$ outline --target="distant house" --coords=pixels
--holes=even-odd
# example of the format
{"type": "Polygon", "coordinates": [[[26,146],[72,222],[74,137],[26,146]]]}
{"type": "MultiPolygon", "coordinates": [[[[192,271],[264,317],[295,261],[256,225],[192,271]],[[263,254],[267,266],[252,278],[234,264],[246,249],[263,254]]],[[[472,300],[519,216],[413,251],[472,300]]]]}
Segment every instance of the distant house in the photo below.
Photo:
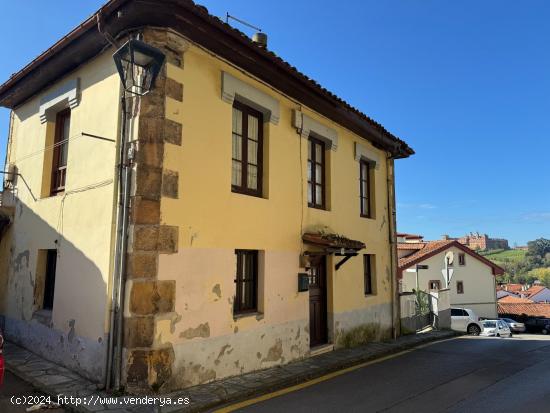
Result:
{"type": "Polygon", "coordinates": [[[496,287],[497,291],[496,290],[497,299],[507,296],[522,297],[523,292],[528,289],[528,286],[522,284],[516,283],[510,283],[508,284],[501,284],[496,287]]]}
{"type": "Polygon", "coordinates": [[[509,296],[514,297],[519,297],[519,295],[515,293],[501,289],[497,287],[496,294],[497,300],[500,300],[501,298],[509,296]]]}
{"type": "Polygon", "coordinates": [[[425,238],[421,235],[404,233],[397,233],[396,235],[398,244],[399,243],[412,243],[423,242],[423,238],[425,238]]]}
{"type": "Polygon", "coordinates": [[[535,285],[524,291],[521,294],[533,302],[539,303],[542,302],[550,303],[550,289],[544,286],[539,285],[535,285]]]}
{"type": "Polygon", "coordinates": [[[456,240],[440,240],[411,243],[398,243],[399,273],[401,291],[411,291],[417,289],[425,291],[436,291],[446,288],[450,288],[451,305],[472,309],[481,317],[493,318],[497,316],[497,304],[495,276],[503,274],[504,270],[500,267],[462,244],[456,240]],[[445,257],[450,251],[454,257],[453,262],[449,269],[452,276],[447,286],[445,257]],[[415,271],[416,265],[427,265],[428,268],[415,271]]]}
{"type": "Polygon", "coordinates": [[[497,299],[507,296],[526,298],[530,300],[530,302],[535,302],[539,303],[542,302],[546,302],[550,303],[550,289],[544,286],[540,285],[534,285],[530,286],[522,284],[502,284],[497,287],[497,299]]]}

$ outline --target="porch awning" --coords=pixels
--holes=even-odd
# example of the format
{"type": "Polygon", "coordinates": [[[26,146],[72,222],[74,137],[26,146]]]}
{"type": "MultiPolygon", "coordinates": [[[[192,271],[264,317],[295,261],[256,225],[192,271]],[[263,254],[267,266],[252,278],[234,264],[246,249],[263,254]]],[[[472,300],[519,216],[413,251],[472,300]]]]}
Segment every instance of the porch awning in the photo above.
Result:
{"type": "Polygon", "coordinates": [[[359,251],[365,247],[365,245],[362,241],[354,240],[338,234],[328,233],[303,233],[302,238],[303,242],[319,248],[321,251],[306,251],[305,255],[315,256],[316,255],[329,255],[342,256],[344,258],[334,265],[336,270],[337,270],[348,260],[352,257],[357,256],[359,251]]]}
{"type": "Polygon", "coordinates": [[[343,249],[346,250],[352,250],[356,252],[366,247],[365,244],[361,241],[350,239],[344,236],[338,234],[324,233],[304,233],[302,237],[304,243],[311,244],[335,252],[343,249]]]}

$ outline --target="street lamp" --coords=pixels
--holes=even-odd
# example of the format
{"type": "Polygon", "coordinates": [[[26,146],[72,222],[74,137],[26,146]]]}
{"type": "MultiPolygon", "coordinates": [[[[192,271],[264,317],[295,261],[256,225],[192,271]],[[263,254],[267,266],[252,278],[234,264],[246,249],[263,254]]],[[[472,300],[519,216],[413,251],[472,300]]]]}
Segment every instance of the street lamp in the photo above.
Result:
{"type": "Polygon", "coordinates": [[[155,81],[165,60],[165,55],[158,49],[142,41],[135,39],[131,39],[118,49],[113,55],[114,60],[125,90],[130,93],[142,96],[148,93],[154,86],[155,81]]]}

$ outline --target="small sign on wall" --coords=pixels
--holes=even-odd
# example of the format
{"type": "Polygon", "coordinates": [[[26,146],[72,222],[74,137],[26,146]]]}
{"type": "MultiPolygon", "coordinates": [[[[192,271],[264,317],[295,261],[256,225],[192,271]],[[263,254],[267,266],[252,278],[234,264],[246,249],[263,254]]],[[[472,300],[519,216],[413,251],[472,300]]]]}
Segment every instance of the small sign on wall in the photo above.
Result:
{"type": "Polygon", "coordinates": [[[309,290],[309,277],[307,273],[298,273],[298,292],[304,292],[309,290]]]}

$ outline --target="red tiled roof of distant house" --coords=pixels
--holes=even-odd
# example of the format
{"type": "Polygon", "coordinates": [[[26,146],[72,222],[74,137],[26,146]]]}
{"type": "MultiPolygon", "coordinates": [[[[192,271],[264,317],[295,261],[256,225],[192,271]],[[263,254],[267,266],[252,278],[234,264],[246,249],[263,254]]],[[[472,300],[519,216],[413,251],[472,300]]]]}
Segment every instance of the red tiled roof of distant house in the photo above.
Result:
{"type": "Polygon", "coordinates": [[[547,287],[543,286],[533,286],[528,289],[522,292],[528,297],[532,297],[544,290],[547,287]]]}
{"type": "Polygon", "coordinates": [[[426,243],[422,242],[423,243],[398,243],[397,246],[398,250],[418,250],[423,249],[426,243]]]}
{"type": "Polygon", "coordinates": [[[533,301],[527,298],[517,297],[508,295],[503,297],[499,299],[498,300],[499,303],[533,303],[533,301]]]}
{"type": "Polygon", "coordinates": [[[498,310],[498,315],[515,315],[519,316],[524,315],[532,317],[550,318],[550,304],[544,303],[501,303],[500,300],[497,304],[498,310]]]}
{"type": "MultiPolygon", "coordinates": [[[[408,268],[409,265],[418,262],[424,258],[428,258],[431,254],[447,247],[451,245],[455,241],[442,240],[438,241],[432,241],[421,244],[423,247],[413,254],[403,258],[399,259],[399,267],[404,268],[408,268]]],[[[414,243],[409,245],[415,245],[414,243]]]]}
{"type": "Polygon", "coordinates": [[[403,271],[408,268],[435,255],[452,247],[459,249],[482,262],[492,268],[493,275],[500,275],[504,273],[504,270],[499,266],[455,240],[439,240],[433,241],[425,242],[423,248],[403,258],[399,259],[399,276],[401,276],[403,271]]]}
{"type": "Polygon", "coordinates": [[[515,284],[511,283],[509,284],[505,284],[503,285],[503,289],[506,291],[513,292],[515,293],[523,291],[524,287],[522,284],[515,284]]]}

